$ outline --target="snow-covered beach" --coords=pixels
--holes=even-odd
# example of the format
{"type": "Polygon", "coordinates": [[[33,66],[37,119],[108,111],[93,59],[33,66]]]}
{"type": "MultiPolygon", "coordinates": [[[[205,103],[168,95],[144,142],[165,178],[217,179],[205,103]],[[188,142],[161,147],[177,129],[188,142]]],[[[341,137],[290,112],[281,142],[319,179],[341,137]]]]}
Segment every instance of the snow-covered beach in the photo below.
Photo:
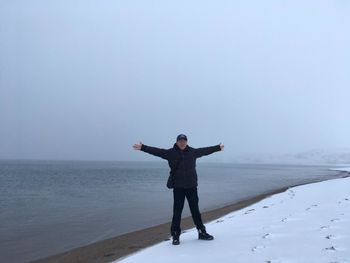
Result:
{"type": "MultiPolygon", "coordinates": [[[[336,179],[293,187],[284,192],[271,196],[240,210],[232,212],[216,220],[206,223],[208,232],[214,235],[215,239],[211,241],[197,240],[197,231],[193,228],[184,232],[180,238],[181,243],[178,247],[171,244],[171,240],[165,241],[113,262],[127,263],[148,262],[214,262],[313,262],[317,263],[328,262],[350,262],[350,177],[336,179]]],[[[336,168],[337,170],[350,172],[350,168],[336,168]]]]}

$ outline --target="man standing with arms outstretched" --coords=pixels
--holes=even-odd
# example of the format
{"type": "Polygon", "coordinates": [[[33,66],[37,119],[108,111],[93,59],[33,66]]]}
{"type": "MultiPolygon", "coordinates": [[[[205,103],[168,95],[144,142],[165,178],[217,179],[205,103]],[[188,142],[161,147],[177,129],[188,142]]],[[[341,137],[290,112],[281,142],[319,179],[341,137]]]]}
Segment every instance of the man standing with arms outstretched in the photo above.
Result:
{"type": "Polygon", "coordinates": [[[183,134],[179,134],[172,148],[167,149],[157,148],[140,143],[133,146],[134,150],[140,150],[167,160],[170,168],[173,172],[173,195],[174,199],[173,208],[173,216],[170,231],[173,238],[173,244],[177,246],[180,242],[179,238],[181,233],[180,222],[181,224],[181,216],[184,205],[185,197],[187,198],[193,220],[196,226],[198,233],[198,239],[207,240],[211,240],[215,238],[206,232],[206,229],[202,221],[201,215],[198,204],[199,200],[197,191],[198,181],[196,170],[196,159],[203,156],[211,154],[218,151],[223,151],[224,145],[220,144],[213,146],[198,148],[193,148],[187,145],[187,136],[183,134]]]}

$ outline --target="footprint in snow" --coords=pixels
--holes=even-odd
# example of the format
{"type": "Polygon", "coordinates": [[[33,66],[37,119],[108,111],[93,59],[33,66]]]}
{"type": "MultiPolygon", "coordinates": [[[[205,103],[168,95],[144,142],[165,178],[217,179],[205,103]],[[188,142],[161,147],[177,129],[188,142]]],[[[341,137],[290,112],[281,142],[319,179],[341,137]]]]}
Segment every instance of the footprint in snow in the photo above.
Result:
{"type": "Polygon", "coordinates": [[[339,218],[335,218],[330,220],[332,222],[336,222],[341,220],[339,218]]]}
{"type": "Polygon", "coordinates": [[[255,210],[256,209],[250,209],[246,211],[245,214],[248,214],[255,210]]]}
{"type": "Polygon", "coordinates": [[[349,201],[350,199],[349,198],[345,198],[340,201],[338,201],[338,204],[342,204],[343,202],[341,201],[349,201]]]}
{"type": "Polygon", "coordinates": [[[289,219],[286,217],[282,219],[281,218],[281,222],[285,222],[289,219]]]}
{"type": "Polygon", "coordinates": [[[261,208],[269,208],[269,206],[264,206],[261,208]]]}
{"type": "Polygon", "coordinates": [[[267,238],[271,237],[271,234],[269,233],[266,234],[262,236],[263,239],[267,239],[267,238]]]}
{"type": "Polygon", "coordinates": [[[328,225],[324,226],[321,226],[320,229],[323,230],[329,229],[331,227],[328,225]]]}
{"type": "Polygon", "coordinates": [[[217,220],[216,223],[220,223],[225,221],[224,220],[217,220]]]}
{"type": "Polygon", "coordinates": [[[314,207],[315,207],[319,206],[316,204],[314,204],[309,207],[305,209],[305,211],[309,211],[310,210],[314,207]]]}
{"type": "Polygon", "coordinates": [[[295,192],[293,190],[290,190],[289,189],[288,194],[291,200],[292,199],[295,197],[295,192]]]}
{"type": "Polygon", "coordinates": [[[251,250],[253,252],[258,252],[266,248],[266,246],[262,245],[256,245],[258,246],[254,246],[251,250]]]}
{"type": "Polygon", "coordinates": [[[337,251],[337,249],[333,246],[329,247],[323,249],[324,251],[333,252],[337,251]]]}
{"type": "Polygon", "coordinates": [[[324,238],[329,239],[334,239],[335,237],[335,236],[331,234],[329,235],[328,235],[324,238]]]}

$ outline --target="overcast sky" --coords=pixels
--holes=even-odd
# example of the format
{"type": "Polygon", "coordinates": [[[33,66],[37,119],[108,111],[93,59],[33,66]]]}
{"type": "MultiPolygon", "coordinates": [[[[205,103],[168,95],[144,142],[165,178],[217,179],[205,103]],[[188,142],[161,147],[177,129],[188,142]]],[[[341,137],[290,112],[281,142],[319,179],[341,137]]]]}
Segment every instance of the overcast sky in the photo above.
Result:
{"type": "Polygon", "coordinates": [[[47,1],[0,1],[0,158],[108,160],[155,160],[153,156],[134,151],[132,145],[140,141],[148,145],[170,149],[179,133],[186,133],[191,147],[211,146],[221,142],[225,144],[225,151],[215,158],[227,159],[236,154],[265,153],[291,153],[313,149],[350,147],[350,47],[350,1],[291,1],[165,1],[123,1],[75,1],[67,0],[47,1]]]}

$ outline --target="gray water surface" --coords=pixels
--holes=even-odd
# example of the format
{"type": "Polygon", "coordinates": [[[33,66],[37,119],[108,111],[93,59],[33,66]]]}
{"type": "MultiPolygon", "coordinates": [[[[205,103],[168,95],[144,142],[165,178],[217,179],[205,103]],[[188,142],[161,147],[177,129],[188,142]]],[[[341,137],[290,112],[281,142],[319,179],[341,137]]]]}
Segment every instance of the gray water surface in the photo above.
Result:
{"type": "MultiPolygon", "coordinates": [[[[0,262],[25,262],[66,251],[70,249],[139,229],[171,221],[172,213],[172,191],[165,186],[169,170],[166,162],[124,162],[78,161],[29,161],[1,160],[0,166],[0,262]]],[[[323,180],[338,177],[338,172],[328,170],[327,166],[266,165],[248,164],[211,163],[197,162],[197,169],[199,180],[198,192],[200,209],[204,211],[224,206],[278,188],[318,180],[323,180]]],[[[191,215],[186,203],[183,216],[191,215]]]]}

